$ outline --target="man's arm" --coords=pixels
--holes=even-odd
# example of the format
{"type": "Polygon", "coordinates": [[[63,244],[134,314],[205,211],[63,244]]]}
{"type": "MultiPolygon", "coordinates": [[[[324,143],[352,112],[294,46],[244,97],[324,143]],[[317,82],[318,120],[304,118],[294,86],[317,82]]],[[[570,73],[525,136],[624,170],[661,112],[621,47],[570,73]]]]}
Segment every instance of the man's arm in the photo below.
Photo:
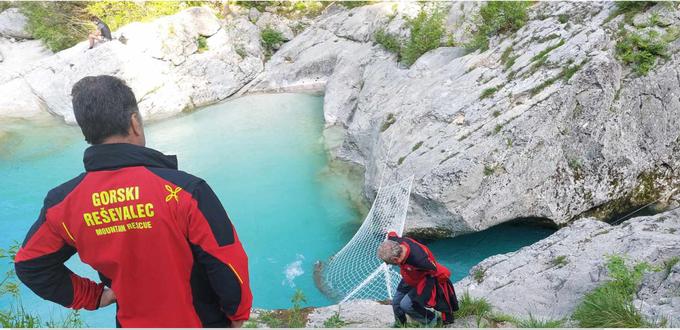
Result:
{"type": "Polygon", "coordinates": [[[189,210],[188,237],[198,262],[205,266],[211,286],[219,297],[222,310],[234,325],[238,325],[249,318],[252,305],[252,295],[249,284],[248,263],[247,256],[229,219],[227,214],[219,200],[208,184],[201,181],[192,192],[192,198],[189,210]]]}
{"type": "Polygon", "coordinates": [[[67,268],[64,264],[76,251],[74,247],[67,244],[63,237],[54,231],[47,221],[49,207],[55,203],[50,203],[49,194],[38,219],[31,228],[22,246],[15,257],[15,268],[17,276],[26,286],[43,299],[49,300],[69,308],[93,310],[98,308],[105,285],[96,283],[88,279],[80,277],[67,268]]]}
{"type": "Polygon", "coordinates": [[[430,259],[426,251],[418,244],[410,240],[412,239],[407,239],[410,249],[410,253],[408,257],[406,262],[410,265],[419,269],[430,271],[437,271],[437,266],[430,259]]]}

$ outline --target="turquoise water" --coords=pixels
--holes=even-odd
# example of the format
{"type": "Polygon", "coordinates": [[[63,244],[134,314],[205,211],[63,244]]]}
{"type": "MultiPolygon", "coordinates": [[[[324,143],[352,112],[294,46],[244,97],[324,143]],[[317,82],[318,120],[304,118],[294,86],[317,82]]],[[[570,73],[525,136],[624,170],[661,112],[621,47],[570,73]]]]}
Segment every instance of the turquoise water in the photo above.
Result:
{"type": "Polygon", "coordinates": [[[523,247],[530,245],[554,233],[554,229],[517,223],[508,223],[495,226],[483,231],[428,243],[428,246],[437,258],[439,262],[448,267],[452,273],[451,278],[454,283],[468,275],[470,269],[484,259],[491,256],[518,250],[523,247]]]}
{"type": "MultiPolygon", "coordinates": [[[[316,290],[312,277],[314,261],[326,259],[344,245],[358,227],[361,220],[348,195],[348,188],[359,184],[329,170],[322,138],[323,120],[321,97],[296,94],[274,94],[249,96],[206,108],[188,115],[151,125],[147,129],[148,146],[169,154],[178,154],[180,168],[203,178],[210,184],[222,201],[234,224],[249,256],[254,305],[261,308],[289,308],[292,295],[298,287],[305,293],[309,305],[319,306],[333,303],[316,290]]],[[[0,229],[0,247],[7,247],[14,241],[21,241],[37,216],[44,197],[48,190],[82,172],[82,152],[87,147],[78,128],[54,124],[0,123],[0,229]]],[[[432,243],[433,252],[460,278],[475,264],[485,257],[497,253],[512,251],[546,236],[547,232],[525,227],[512,228],[497,227],[486,232],[432,243]]],[[[40,299],[23,287],[23,304],[47,319],[65,315],[65,309],[40,299]]],[[[114,307],[81,314],[90,327],[114,327],[114,307]]],[[[67,263],[76,273],[96,279],[96,273],[74,257],[67,263]]],[[[0,299],[0,309],[7,307],[8,299],[0,299]]],[[[0,270],[3,274],[11,265],[2,264],[0,270]]]]}

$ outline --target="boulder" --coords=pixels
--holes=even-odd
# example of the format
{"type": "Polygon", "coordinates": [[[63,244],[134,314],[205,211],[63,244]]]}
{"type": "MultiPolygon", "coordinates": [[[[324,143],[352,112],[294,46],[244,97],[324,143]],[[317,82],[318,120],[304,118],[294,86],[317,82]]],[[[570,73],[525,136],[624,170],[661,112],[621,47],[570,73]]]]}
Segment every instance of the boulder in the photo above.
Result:
{"type": "MultiPolygon", "coordinates": [[[[127,38],[126,45],[116,40],[100,44],[88,51],[86,41],[50,56],[42,57],[10,71],[0,70],[0,89],[10,90],[15,86],[24,86],[14,99],[0,99],[0,116],[27,117],[45,110],[71,124],[75,123],[70,94],[73,84],[85,76],[108,74],[121,78],[132,88],[138,100],[140,110],[146,119],[157,120],[169,117],[193,108],[217,102],[230,96],[251,81],[263,68],[261,47],[259,43],[259,31],[256,26],[244,19],[238,20],[222,28],[219,22],[209,9],[200,7],[186,9],[175,15],[160,18],[152,22],[128,24],[113,34],[127,38]],[[198,50],[198,38],[202,36],[210,36],[206,41],[207,49],[198,50]],[[20,111],[18,105],[24,105],[20,111]]],[[[4,44],[0,41],[0,50],[4,44]]]]}
{"type": "Polygon", "coordinates": [[[394,323],[394,318],[391,305],[382,304],[377,302],[365,300],[358,300],[339,305],[335,305],[314,309],[308,316],[307,328],[320,328],[324,327],[324,322],[338,313],[341,320],[346,323],[345,327],[356,328],[390,328],[394,323]]]}
{"type": "Polygon", "coordinates": [[[652,216],[634,218],[615,226],[590,218],[578,220],[545,239],[512,253],[493,256],[484,260],[471,269],[468,276],[453,285],[460,294],[467,292],[474,297],[486,298],[499,312],[526,319],[531,315],[538,319],[557,319],[568,318],[587,293],[610,279],[606,265],[609,255],[623,256],[629,266],[645,261],[661,271],[649,271],[638,292],[634,305],[644,313],[650,322],[660,322],[659,316],[666,317],[673,324],[679,324],[680,305],[673,304],[673,297],[677,295],[679,267],[673,267],[667,274],[663,264],[674,257],[680,256],[680,236],[675,232],[680,231],[680,209],[652,216]]]}
{"type": "Polygon", "coordinates": [[[28,20],[26,16],[17,8],[10,8],[5,10],[0,13],[0,36],[10,37],[14,38],[25,39],[29,39],[33,36],[28,32],[27,28],[28,20]]]}

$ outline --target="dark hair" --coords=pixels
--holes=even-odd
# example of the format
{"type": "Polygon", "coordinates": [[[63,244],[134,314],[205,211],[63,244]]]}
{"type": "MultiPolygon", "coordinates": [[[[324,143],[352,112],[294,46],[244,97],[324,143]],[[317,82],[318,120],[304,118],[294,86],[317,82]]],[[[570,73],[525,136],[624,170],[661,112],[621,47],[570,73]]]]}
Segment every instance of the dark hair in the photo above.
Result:
{"type": "Polygon", "coordinates": [[[82,131],[86,141],[91,144],[101,144],[106,138],[117,135],[127,136],[131,123],[131,115],[139,112],[135,96],[131,89],[121,79],[106,75],[84,77],[74,85],[71,92],[73,108],[76,120],[82,131]]]}

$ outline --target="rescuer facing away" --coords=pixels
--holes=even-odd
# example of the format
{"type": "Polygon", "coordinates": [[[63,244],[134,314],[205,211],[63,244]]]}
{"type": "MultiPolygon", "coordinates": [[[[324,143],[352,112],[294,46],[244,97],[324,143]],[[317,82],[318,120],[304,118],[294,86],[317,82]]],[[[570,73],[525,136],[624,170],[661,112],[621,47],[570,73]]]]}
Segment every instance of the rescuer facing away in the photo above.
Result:
{"type": "Polygon", "coordinates": [[[118,327],[238,327],[249,318],[252,302],[249,280],[247,257],[226,212],[215,194],[205,181],[177,169],[177,158],[145,147],[145,134],[133,91],[122,80],[110,76],[84,77],[73,86],[72,93],[75,117],[88,143],[93,144],[84,152],[84,164],[86,172],[48,192],[38,219],[30,230],[15,259],[16,272],[20,280],[39,296],[70,308],[93,310],[115,303],[119,304],[116,319],[118,327]],[[63,263],[77,252],[81,260],[99,272],[102,283],[96,283],[73,273],[63,263]]]}
{"type": "Polygon", "coordinates": [[[441,313],[441,320],[445,325],[453,322],[453,312],[458,310],[458,303],[453,286],[449,279],[451,274],[449,270],[437,262],[432,253],[426,246],[411,238],[398,236],[395,232],[390,232],[386,240],[378,248],[378,257],[387,263],[399,266],[402,279],[392,300],[392,305],[397,323],[406,324],[406,314],[417,322],[433,327],[437,321],[436,314],[426,308],[433,308],[441,313]]]}

